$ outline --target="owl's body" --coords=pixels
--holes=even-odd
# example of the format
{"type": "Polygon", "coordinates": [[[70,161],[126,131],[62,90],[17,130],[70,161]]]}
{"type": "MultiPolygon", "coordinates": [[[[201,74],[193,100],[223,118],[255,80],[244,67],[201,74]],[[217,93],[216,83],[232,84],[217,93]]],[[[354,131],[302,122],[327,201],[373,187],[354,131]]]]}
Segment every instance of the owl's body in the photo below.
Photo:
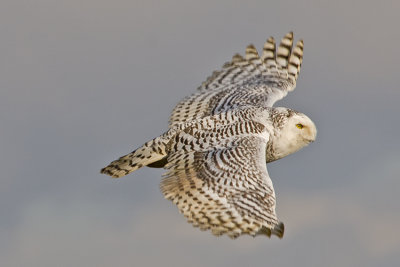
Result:
{"type": "Polygon", "coordinates": [[[165,197],[173,202],[189,221],[202,229],[210,229],[214,235],[227,234],[233,238],[243,234],[257,235],[261,234],[283,236],[284,224],[278,221],[275,211],[276,200],[272,182],[267,172],[266,163],[279,159],[298,150],[314,140],[316,136],[316,128],[312,121],[304,114],[285,108],[275,108],[271,106],[294,88],[301,64],[303,43],[299,41],[292,52],[293,36],[291,32],[284,37],[275,57],[275,42],[271,37],[264,46],[264,51],[261,59],[252,45],[247,48],[245,58],[235,54],[232,61],[225,64],[222,70],[214,73],[199,88],[198,92],[180,102],[175,108],[170,119],[170,129],[162,135],[150,141],[131,153],[111,163],[100,171],[113,177],[121,177],[143,166],[156,167],[164,167],[167,171],[161,183],[161,189],[165,197]]]}

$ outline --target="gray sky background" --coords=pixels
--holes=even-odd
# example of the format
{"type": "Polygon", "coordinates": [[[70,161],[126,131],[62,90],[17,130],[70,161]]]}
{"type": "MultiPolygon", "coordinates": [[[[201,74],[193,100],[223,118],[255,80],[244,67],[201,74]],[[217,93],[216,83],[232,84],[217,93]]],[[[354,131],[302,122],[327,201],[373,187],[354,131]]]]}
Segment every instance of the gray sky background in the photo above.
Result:
{"type": "Polygon", "coordinates": [[[0,255],[2,266],[321,266],[400,266],[400,149],[399,28],[400,1],[191,1],[17,0],[3,0],[0,6],[0,170],[0,255]],[[270,35],[278,39],[291,30],[305,41],[305,55],[297,89],[277,104],[304,112],[315,121],[319,132],[315,143],[293,155],[268,165],[277,195],[277,214],[287,227],[284,239],[242,237],[233,241],[226,237],[217,238],[190,226],[174,205],[163,199],[158,186],[163,170],[144,168],[123,179],[113,180],[99,173],[100,168],[166,130],[170,111],[181,98],[192,93],[203,80],[237,52],[243,53],[246,45],[253,42],[259,50],[270,35]]]}

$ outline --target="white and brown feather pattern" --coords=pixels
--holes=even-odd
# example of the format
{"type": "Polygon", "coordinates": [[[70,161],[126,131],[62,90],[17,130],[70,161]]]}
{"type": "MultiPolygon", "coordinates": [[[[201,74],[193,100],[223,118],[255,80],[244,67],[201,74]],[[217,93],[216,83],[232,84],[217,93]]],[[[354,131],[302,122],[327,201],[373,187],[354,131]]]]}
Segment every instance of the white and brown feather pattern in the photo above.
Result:
{"type": "Polygon", "coordinates": [[[146,143],[141,147],[128,154],[117,159],[101,170],[102,173],[118,178],[126,175],[138,169],[163,159],[167,156],[171,147],[176,150],[191,151],[217,145],[222,145],[222,140],[226,140],[230,137],[242,134],[258,133],[265,127],[260,124],[250,120],[255,117],[257,113],[262,112],[263,108],[258,108],[252,107],[252,108],[233,110],[212,116],[196,121],[191,121],[184,123],[175,124],[171,129],[162,135],[146,143]]]}
{"type": "Polygon", "coordinates": [[[246,49],[245,58],[238,54],[234,55],[231,61],[226,63],[220,71],[216,71],[199,87],[199,91],[181,101],[174,109],[170,118],[170,126],[175,124],[200,118],[243,106],[252,105],[257,106],[272,107],[275,102],[283,98],[287,93],[295,88],[297,79],[302,62],[303,52],[303,41],[300,40],[293,49],[293,33],[288,33],[282,40],[276,52],[275,41],[272,37],[267,40],[263,48],[262,56],[260,57],[256,49],[253,45],[249,45],[246,49]]]}
{"type": "Polygon", "coordinates": [[[235,55],[220,71],[216,71],[201,85],[196,93],[184,99],[175,107],[170,118],[169,130],[130,153],[110,163],[101,172],[116,178],[124,176],[144,166],[155,167],[164,167],[167,171],[161,183],[161,189],[165,197],[173,202],[190,222],[204,230],[209,229],[216,235],[226,234],[233,238],[242,234],[275,236],[282,237],[284,232],[284,225],[277,219],[275,211],[276,201],[272,182],[267,171],[266,163],[279,159],[295,152],[316,139],[316,128],[313,122],[305,115],[286,108],[273,108],[274,103],[284,97],[295,88],[303,57],[303,43],[301,39],[293,48],[293,33],[287,33],[276,50],[274,38],[269,38],[264,45],[261,57],[253,45],[248,45],[245,56],[235,55]]]}
{"type": "Polygon", "coordinates": [[[167,144],[171,138],[182,125],[178,125],[164,134],[154,139],[147,142],[141,147],[135,150],[128,154],[123,156],[116,160],[115,160],[105,167],[99,172],[109,175],[114,178],[118,178],[126,175],[142,167],[150,164],[159,160],[161,160],[167,156],[167,144]]]}
{"type": "MultiPolygon", "coordinates": [[[[276,201],[272,182],[267,171],[266,162],[278,159],[274,155],[274,150],[269,149],[270,141],[276,138],[290,119],[300,113],[284,108],[256,107],[248,106],[221,112],[215,115],[184,123],[179,123],[162,135],[146,143],[140,148],[108,165],[100,172],[116,177],[121,177],[143,166],[149,166],[157,161],[165,159],[164,168],[168,170],[161,184],[161,189],[165,197],[173,202],[190,222],[204,230],[209,229],[216,235],[226,234],[233,238],[237,237],[242,234],[275,236],[282,237],[284,232],[284,224],[278,221],[275,211],[276,201]]],[[[302,142],[301,146],[307,145],[302,142]]]]}
{"type": "Polygon", "coordinates": [[[250,107],[245,109],[231,110],[190,123],[181,126],[181,131],[174,136],[168,145],[168,164],[164,167],[168,170],[161,184],[161,189],[166,198],[172,201],[190,222],[204,230],[209,229],[216,235],[227,234],[233,238],[243,234],[255,235],[259,234],[283,236],[283,224],[278,222],[275,212],[275,196],[273,186],[266,169],[266,148],[269,137],[269,133],[263,124],[254,120],[266,113],[265,108],[250,107]]]}
{"type": "Polygon", "coordinates": [[[161,189],[165,197],[173,202],[190,222],[204,230],[209,229],[216,235],[226,234],[233,238],[243,234],[255,235],[260,234],[283,236],[283,224],[278,222],[275,212],[275,196],[272,184],[267,172],[265,161],[266,138],[261,136],[247,136],[232,138],[229,144],[186,152],[178,150],[170,154],[166,167],[168,171],[161,184],[161,189]]]}
{"type": "Polygon", "coordinates": [[[245,135],[259,135],[265,131],[264,125],[253,119],[264,112],[265,108],[256,108],[252,107],[250,108],[234,110],[207,117],[199,120],[177,125],[170,131],[177,132],[168,144],[168,153],[173,153],[173,151],[182,151],[187,152],[194,151],[207,150],[211,148],[222,147],[228,147],[232,141],[238,137],[245,135]]]}

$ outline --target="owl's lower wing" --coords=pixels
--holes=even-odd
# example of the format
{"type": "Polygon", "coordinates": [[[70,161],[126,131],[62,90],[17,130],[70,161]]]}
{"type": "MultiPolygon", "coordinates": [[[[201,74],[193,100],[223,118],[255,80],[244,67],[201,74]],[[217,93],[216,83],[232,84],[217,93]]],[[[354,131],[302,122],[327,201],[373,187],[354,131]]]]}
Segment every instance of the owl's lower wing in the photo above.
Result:
{"type": "Polygon", "coordinates": [[[215,72],[198,88],[198,92],[182,100],[174,109],[170,118],[170,127],[174,124],[208,116],[239,107],[251,105],[256,106],[272,107],[275,102],[286,96],[288,92],[293,90],[296,85],[296,81],[299,74],[303,56],[303,40],[299,40],[292,50],[293,43],[293,32],[286,34],[276,51],[275,41],[272,37],[268,39],[264,45],[261,58],[253,45],[249,45],[246,49],[245,58],[237,54],[233,57],[231,62],[225,63],[221,70],[215,72]]]}
{"type": "Polygon", "coordinates": [[[216,148],[205,151],[181,151],[172,153],[168,158],[168,164],[164,167],[168,170],[161,184],[161,189],[165,197],[173,202],[190,222],[204,230],[209,229],[216,235],[226,234],[233,238],[237,237],[242,234],[248,234],[253,235],[264,234],[268,236],[272,234],[282,237],[284,232],[283,223],[278,221],[275,212],[275,195],[272,183],[267,171],[265,158],[266,140],[258,136],[236,137],[229,147],[216,148]]]}

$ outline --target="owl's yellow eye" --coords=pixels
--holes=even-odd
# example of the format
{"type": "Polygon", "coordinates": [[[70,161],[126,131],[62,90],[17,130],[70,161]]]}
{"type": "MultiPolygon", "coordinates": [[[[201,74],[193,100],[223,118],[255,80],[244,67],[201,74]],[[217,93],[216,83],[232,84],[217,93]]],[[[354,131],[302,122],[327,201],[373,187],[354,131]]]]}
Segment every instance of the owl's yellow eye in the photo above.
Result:
{"type": "Polygon", "coordinates": [[[296,127],[300,129],[302,129],[304,126],[301,124],[296,124],[296,127]]]}

